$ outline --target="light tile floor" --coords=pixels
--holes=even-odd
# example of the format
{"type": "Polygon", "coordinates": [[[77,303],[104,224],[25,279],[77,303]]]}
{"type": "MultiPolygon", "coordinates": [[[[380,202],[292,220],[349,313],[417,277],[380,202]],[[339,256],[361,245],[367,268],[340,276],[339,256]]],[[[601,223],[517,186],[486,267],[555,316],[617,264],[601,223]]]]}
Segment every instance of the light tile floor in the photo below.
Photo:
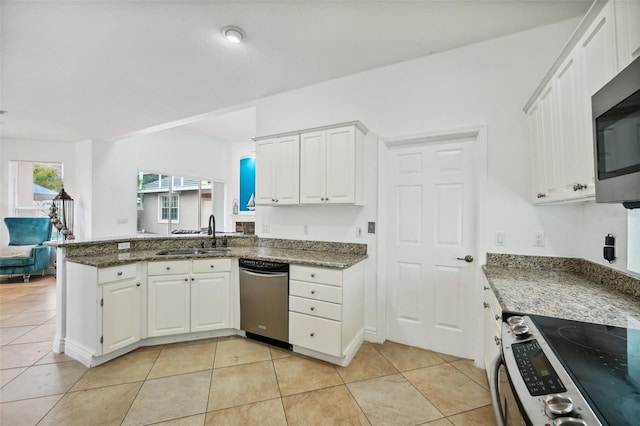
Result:
{"type": "Polygon", "coordinates": [[[66,356],[51,352],[55,326],[55,280],[51,277],[33,277],[31,283],[22,283],[20,277],[1,277],[0,282],[0,424],[4,425],[252,425],[494,425],[486,375],[470,361],[391,342],[380,345],[365,342],[349,367],[343,368],[240,337],[232,337],[142,348],[98,367],[88,369],[66,356]]]}

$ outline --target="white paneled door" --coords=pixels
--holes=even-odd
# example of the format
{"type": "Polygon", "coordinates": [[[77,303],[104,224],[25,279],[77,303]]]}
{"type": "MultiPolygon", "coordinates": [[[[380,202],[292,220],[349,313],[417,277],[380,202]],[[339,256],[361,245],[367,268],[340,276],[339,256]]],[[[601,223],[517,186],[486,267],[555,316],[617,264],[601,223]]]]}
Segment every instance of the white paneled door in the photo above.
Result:
{"type": "Polygon", "coordinates": [[[466,137],[445,142],[430,142],[390,147],[388,151],[387,216],[388,231],[386,240],[387,264],[387,299],[386,305],[387,339],[398,342],[460,356],[472,357],[474,340],[471,331],[475,329],[472,312],[475,270],[474,264],[476,255],[475,231],[477,195],[475,154],[477,142],[475,137],[466,137]]]}

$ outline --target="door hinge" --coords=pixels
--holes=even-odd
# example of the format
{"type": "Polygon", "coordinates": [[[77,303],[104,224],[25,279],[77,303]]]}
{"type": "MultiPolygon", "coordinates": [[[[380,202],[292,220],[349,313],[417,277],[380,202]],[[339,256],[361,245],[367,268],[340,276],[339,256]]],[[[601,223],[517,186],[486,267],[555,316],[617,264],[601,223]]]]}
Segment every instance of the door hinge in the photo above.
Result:
{"type": "Polygon", "coordinates": [[[103,307],[104,305],[104,299],[102,298],[100,302],[100,306],[103,307]]]}
{"type": "Polygon", "coordinates": [[[102,344],[104,339],[102,335],[100,338],[100,343],[102,344]]]}

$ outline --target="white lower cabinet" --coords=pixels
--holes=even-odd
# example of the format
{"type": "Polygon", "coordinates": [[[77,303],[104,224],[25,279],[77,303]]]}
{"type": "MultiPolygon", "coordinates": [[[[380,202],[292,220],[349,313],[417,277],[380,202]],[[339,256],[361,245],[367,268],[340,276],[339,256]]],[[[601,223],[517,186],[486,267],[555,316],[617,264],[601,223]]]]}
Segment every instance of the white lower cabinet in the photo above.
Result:
{"type": "Polygon", "coordinates": [[[67,276],[67,290],[65,352],[86,365],[93,365],[95,358],[136,343],[141,339],[143,308],[142,299],[143,284],[138,263],[105,268],[100,268],[67,262],[66,272],[67,276]]]}
{"type": "Polygon", "coordinates": [[[102,314],[103,334],[102,353],[106,354],[139,341],[141,337],[141,320],[142,308],[141,283],[138,278],[133,278],[102,285],[102,314]]]}
{"type": "Polygon", "coordinates": [[[502,310],[498,301],[485,277],[484,283],[483,320],[483,356],[487,375],[489,375],[491,364],[494,358],[500,354],[501,332],[501,321],[502,310]]]}
{"type": "Polygon", "coordinates": [[[290,266],[289,327],[289,341],[293,346],[294,351],[305,352],[305,350],[314,351],[310,355],[322,358],[322,354],[330,356],[326,360],[344,365],[348,363],[362,341],[364,330],[364,277],[362,264],[358,264],[350,268],[343,270],[294,265],[290,266]]]}
{"type": "Polygon", "coordinates": [[[150,262],[148,266],[148,337],[163,336],[200,331],[205,331],[228,328],[229,324],[229,280],[231,265],[230,259],[198,259],[193,261],[188,260],[150,262]]]}

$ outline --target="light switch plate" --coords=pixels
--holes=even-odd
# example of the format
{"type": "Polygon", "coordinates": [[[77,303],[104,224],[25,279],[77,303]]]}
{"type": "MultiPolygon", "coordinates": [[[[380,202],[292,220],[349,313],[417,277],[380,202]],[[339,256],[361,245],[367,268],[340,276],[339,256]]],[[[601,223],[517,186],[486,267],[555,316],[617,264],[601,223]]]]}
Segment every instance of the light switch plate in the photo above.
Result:
{"type": "Polygon", "coordinates": [[[536,247],[544,247],[545,243],[544,232],[542,231],[536,231],[534,234],[534,244],[532,244],[536,247]]]}
{"type": "Polygon", "coordinates": [[[121,242],[123,243],[118,243],[118,250],[125,250],[130,249],[130,242],[121,242]]]}
{"type": "Polygon", "coordinates": [[[376,226],[375,222],[368,222],[367,231],[370,234],[375,234],[376,230],[376,226]]]}
{"type": "Polygon", "coordinates": [[[495,234],[495,245],[498,246],[505,246],[506,244],[506,233],[503,231],[496,231],[495,234]]]}

